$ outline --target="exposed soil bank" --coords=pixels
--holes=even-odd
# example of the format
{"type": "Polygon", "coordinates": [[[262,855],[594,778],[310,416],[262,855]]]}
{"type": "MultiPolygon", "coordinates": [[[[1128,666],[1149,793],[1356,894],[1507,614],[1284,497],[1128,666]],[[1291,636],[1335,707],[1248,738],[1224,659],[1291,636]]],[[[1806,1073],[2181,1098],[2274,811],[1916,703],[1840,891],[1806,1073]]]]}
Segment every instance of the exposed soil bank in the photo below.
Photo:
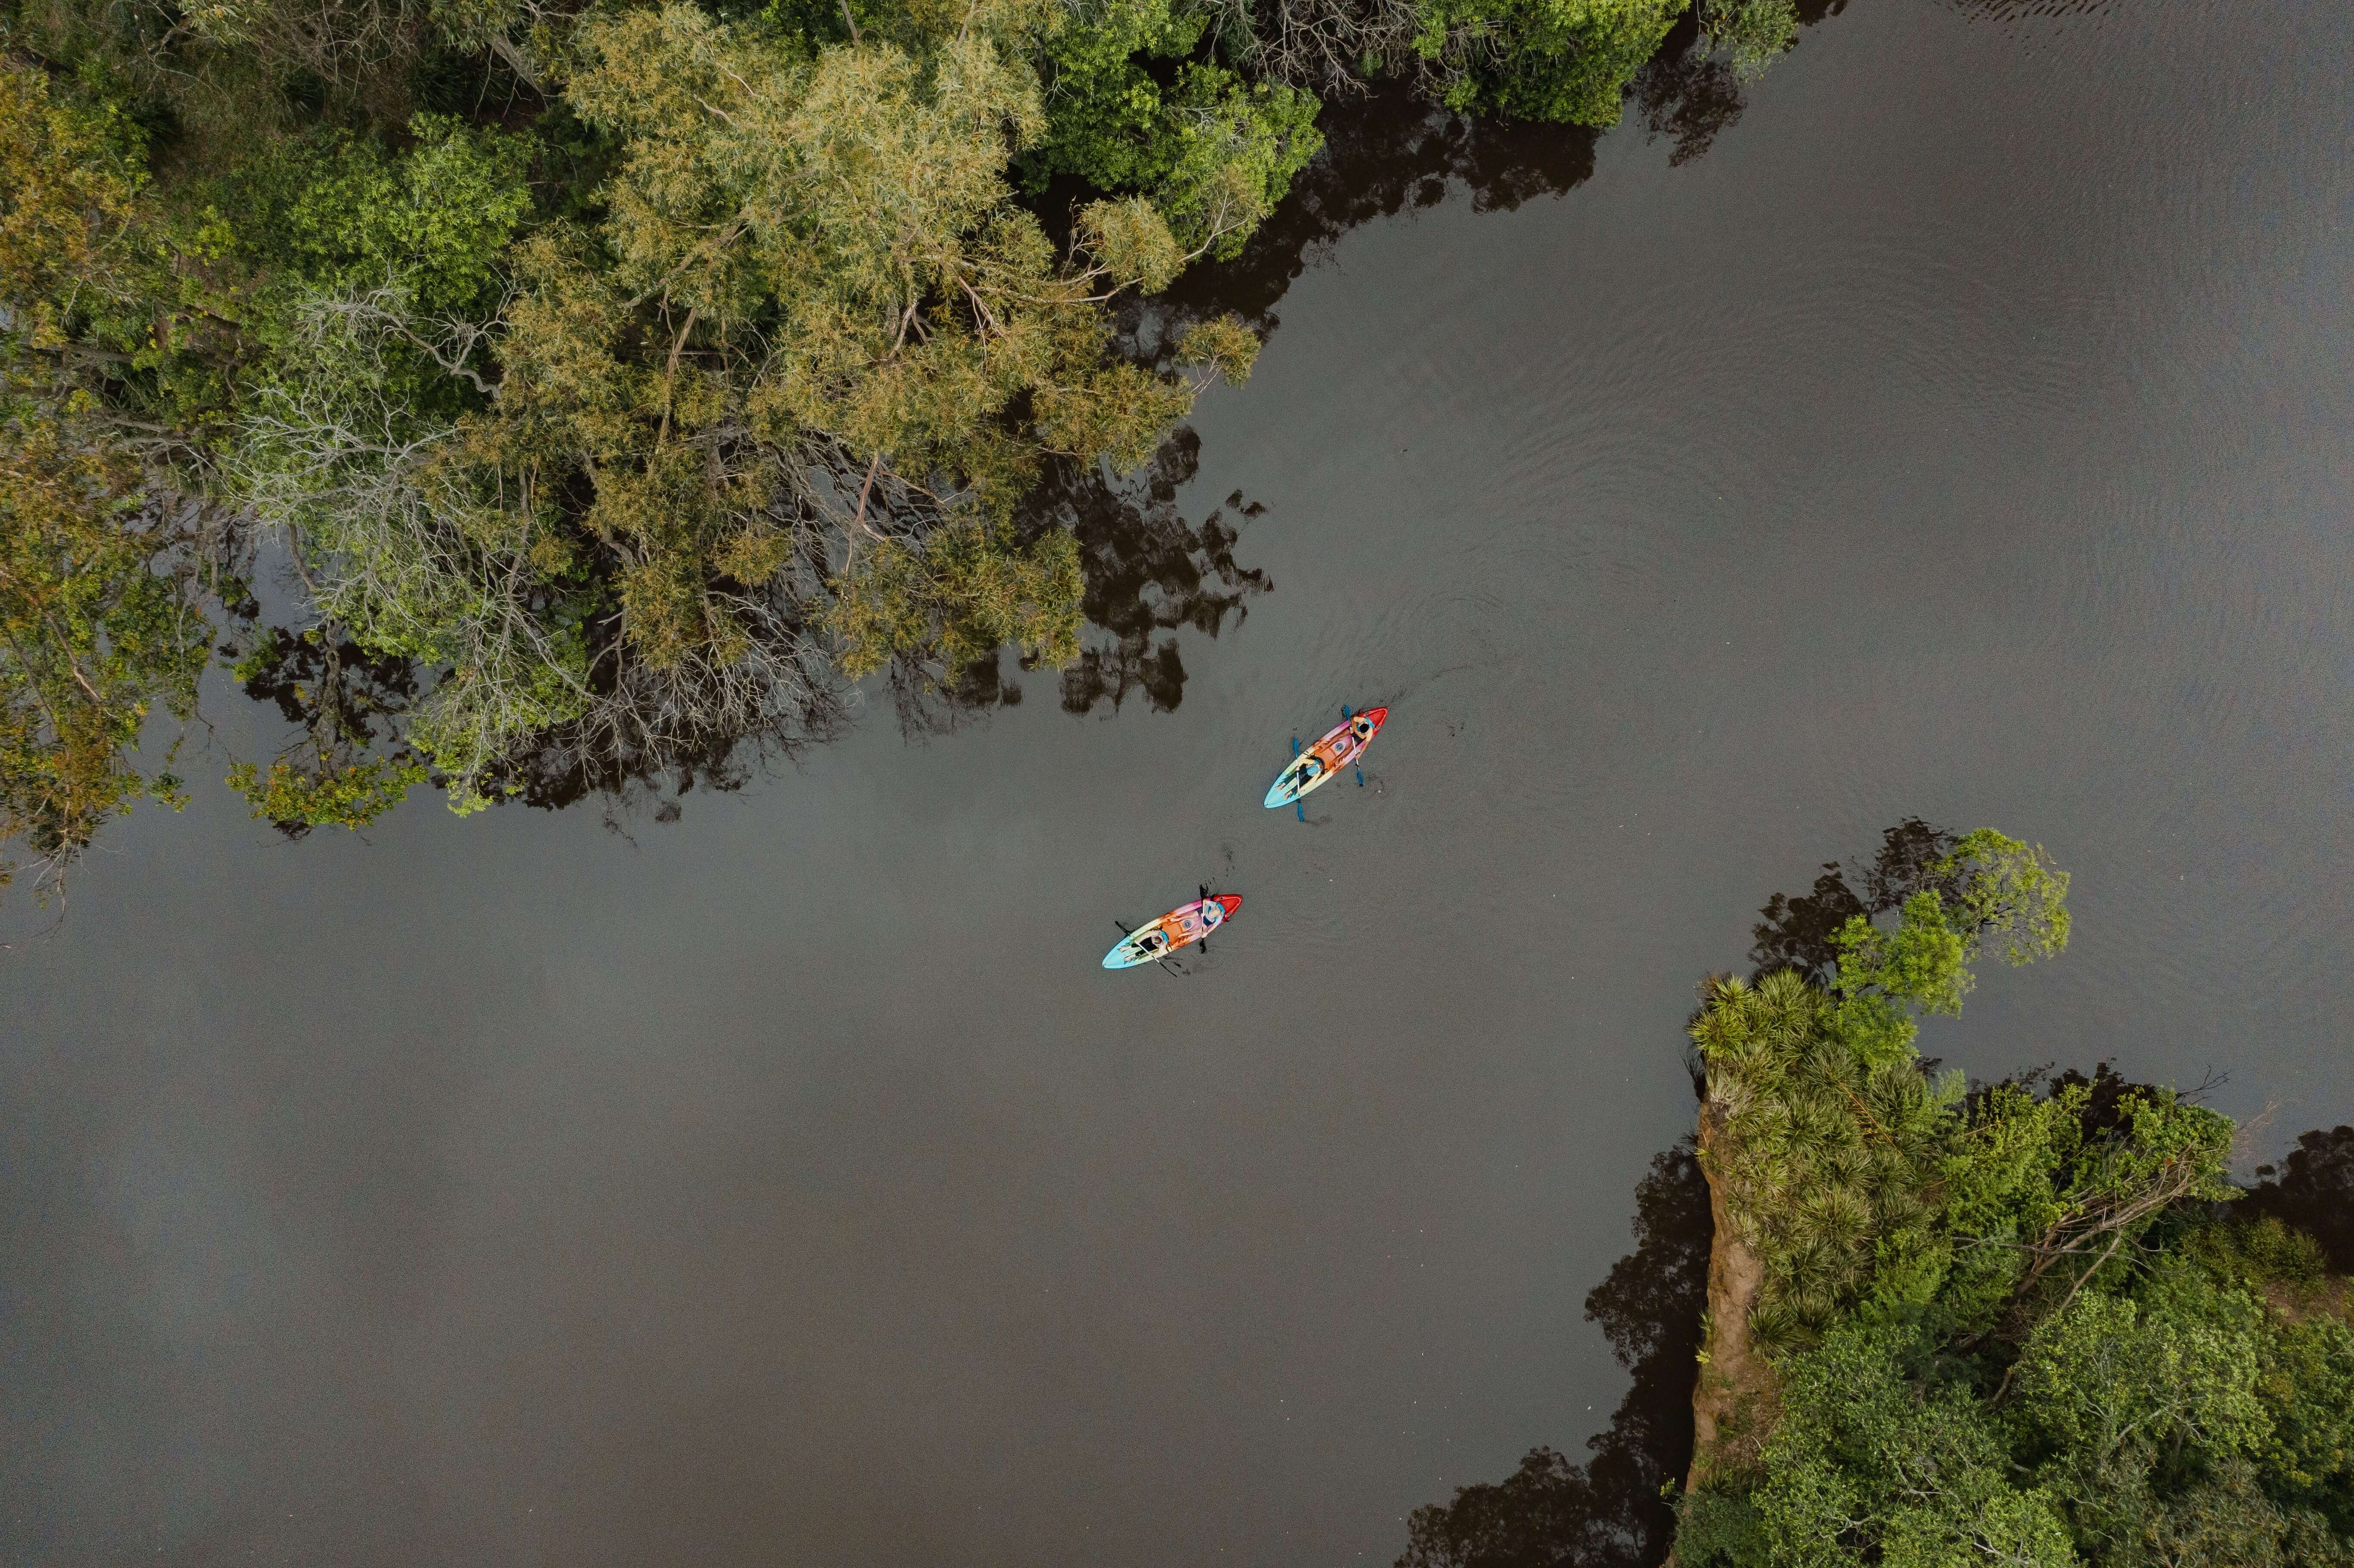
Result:
{"type": "Polygon", "coordinates": [[[1729,1134],[1730,1107],[1712,1092],[1703,1099],[1699,1118],[1699,1159],[1709,1183],[1713,1227],[1700,1365],[1693,1393],[1694,1451],[1685,1489],[1696,1489],[1713,1467],[1751,1457],[1763,1423],[1758,1419],[1770,1401],[1774,1386],[1771,1368],[1751,1341],[1749,1321],[1764,1282],[1762,1261],[1731,1222],[1721,1155],[1729,1134]]]}

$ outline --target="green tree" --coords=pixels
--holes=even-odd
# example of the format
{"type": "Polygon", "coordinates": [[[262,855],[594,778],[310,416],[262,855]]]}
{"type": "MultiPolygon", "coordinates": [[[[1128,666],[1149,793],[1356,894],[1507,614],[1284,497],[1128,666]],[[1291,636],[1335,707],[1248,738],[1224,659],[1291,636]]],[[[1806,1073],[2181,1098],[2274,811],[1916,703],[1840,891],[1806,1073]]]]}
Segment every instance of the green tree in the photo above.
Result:
{"type": "Polygon", "coordinates": [[[1794,0],[1710,0],[1702,6],[1703,26],[1711,47],[1729,51],[1736,77],[1748,80],[1760,76],[1795,44],[1798,24],[1794,0]]]}
{"type": "Polygon", "coordinates": [[[1684,1568],[1860,1568],[1863,1563],[2347,1568],[2354,1556],[2354,1351],[2349,1281],[2329,1279],[2324,1248],[2272,1215],[2230,1218],[2232,1124],[2220,1114],[2106,1070],[1964,1092],[1957,1075],[1933,1086],[1911,1048],[1914,1011],[1957,1011],[1981,950],[2022,961],[2056,949],[2066,938],[2065,877],[2022,843],[1987,831],[1956,841],[1913,823],[1890,838],[1872,901],[1821,884],[1805,909],[1769,905],[1796,929],[1845,902],[1836,989],[1784,967],[1755,984],[1714,980],[1692,1031],[1708,1074],[1702,1157],[1723,1212],[1717,1263],[1729,1282],[1743,1270],[1726,1245],[1755,1251],[1763,1275],[1747,1322],[1771,1369],[1744,1372],[1730,1411],[1702,1372],[1712,1433],[1680,1510],[1674,1559],[1684,1568]],[[1868,913],[1894,905],[1900,918],[1884,929],[1868,913]]]}
{"type": "Polygon", "coordinates": [[[1989,942],[2006,961],[2017,967],[2064,950],[2070,928],[2064,901],[2069,877],[2049,863],[2042,852],[1988,828],[1971,832],[1923,874],[1927,885],[1903,900],[1895,929],[1884,931],[1864,915],[1852,915],[1831,940],[1839,956],[1835,987],[1841,994],[1840,1027],[1859,1054],[1872,1062],[1902,1060],[1917,1031],[1915,1012],[1957,1014],[1974,979],[1968,968],[1989,942]]]}
{"type": "Polygon", "coordinates": [[[1704,1149],[1703,1162],[1727,1196],[1727,1216],[1762,1260],[1766,1277],[1750,1325],[1760,1344],[1771,1351],[1801,1342],[1854,1303],[1872,1280],[1875,1257],[1911,1255],[1925,1246],[1926,1191],[1950,1131],[1959,1083],[1931,1084],[1911,1060],[1871,1060],[1854,1051],[1840,1029],[1837,1000],[1788,969],[1750,985],[1734,977],[1712,981],[1691,1033],[1707,1071],[1710,1097],[1727,1107],[1726,1137],[1704,1149]]]}
{"type": "Polygon", "coordinates": [[[1179,8],[1169,0],[1099,0],[1068,9],[1044,50],[1047,131],[1022,163],[1034,190],[1054,175],[1076,175],[1105,191],[1142,193],[1164,217],[1181,244],[1229,258],[1267,217],[1323,142],[1312,124],[1320,104],[1307,92],[1282,83],[1248,83],[1226,66],[1193,58],[1214,20],[1206,8],[1179,8]],[[1176,61],[1173,84],[1164,89],[1146,62],[1176,61]]]}
{"type": "MultiPolygon", "coordinates": [[[[1014,510],[1050,457],[1132,466],[1188,405],[1200,380],[1151,373],[1112,357],[1104,302],[1124,286],[1162,287],[1193,255],[1145,201],[1097,202],[1082,214],[1074,251],[1059,254],[1005,184],[1006,162],[1044,127],[1039,85],[1024,52],[1038,19],[1017,7],[975,8],[948,26],[823,47],[675,6],[604,14],[585,24],[566,69],[567,103],[617,149],[598,228],[543,227],[507,255],[511,291],[492,319],[448,313],[483,291],[425,287],[432,260],[411,249],[379,286],[342,265],[316,270],[242,448],[240,493],[302,538],[322,611],[371,652],[401,652],[445,672],[408,716],[408,739],[456,780],[455,804],[474,804],[540,736],[597,731],[610,747],[659,748],[664,734],[704,736],[822,710],[831,667],[854,676],[896,659],[946,680],[1008,639],[1050,662],[1075,652],[1080,584],[1066,535],[1023,535],[1014,510]],[[418,396],[404,378],[434,372],[480,389],[454,404],[418,396]]],[[[1220,323],[1188,340],[1204,374],[1247,370],[1248,334],[1220,323]]],[[[443,225],[461,256],[486,229],[443,225]]],[[[481,175],[434,181],[435,193],[480,189],[481,175]]]]}
{"type": "MultiPolygon", "coordinates": [[[[129,758],[151,712],[191,717],[211,628],[196,609],[187,561],[188,524],[143,503],[140,471],[68,400],[61,406],[14,374],[15,363],[0,363],[0,846],[16,846],[34,856],[34,885],[43,894],[61,887],[70,867],[109,817],[143,797],[180,804],[180,781],[167,771],[143,776],[129,758]]],[[[0,885],[16,868],[0,858],[0,885]]]]}
{"type": "MultiPolygon", "coordinates": [[[[1967,966],[1988,946],[2016,963],[2058,949],[2066,941],[2065,876],[2028,846],[1991,830],[1978,830],[1928,863],[1892,931],[1852,915],[1833,939],[1840,957],[1834,987],[1816,986],[1796,969],[1777,969],[1753,986],[1732,977],[1712,981],[1691,1032],[1707,1071],[1710,1099],[1725,1109],[1727,1135],[1704,1155],[1728,1195],[1728,1214],[1762,1262],[1766,1276],[1750,1327],[1769,1351],[1804,1341],[1874,1289],[1882,1301],[1918,1300],[1940,1284],[1950,1264],[1951,1245],[1929,1223],[1931,1190],[1956,1182],[1954,1148],[1966,1134],[1963,1086],[1957,1075],[1933,1085],[1917,1068],[1915,1012],[1958,1012],[1971,980],[1967,966]]],[[[2046,1143],[2013,1137],[2009,1126],[1983,1140],[2026,1166],[2050,1155],[2054,1120],[2034,1124],[2046,1143]]]]}
{"type": "Polygon", "coordinates": [[[1818,1350],[1790,1361],[1782,1383],[1782,1415],[1762,1455],[1763,1478],[1747,1500],[1756,1512],[1744,1539],[1712,1544],[1718,1559],[1841,1568],[1877,1562],[1892,1568],[1938,1568],[1965,1563],[2056,1568],[2077,1562],[2057,1494],[2048,1487],[2020,1484],[2000,1425],[1985,1412],[1967,1386],[1936,1376],[1931,1345],[1918,1331],[1896,1325],[1844,1325],[1829,1334],[1818,1350]]]}
{"type": "Polygon", "coordinates": [[[1449,108],[1490,110],[1518,117],[1605,127],[1617,121],[1627,83],[1658,49],[1688,0],[1417,0],[1414,52],[1438,83],[1441,99],[1449,108]]]}

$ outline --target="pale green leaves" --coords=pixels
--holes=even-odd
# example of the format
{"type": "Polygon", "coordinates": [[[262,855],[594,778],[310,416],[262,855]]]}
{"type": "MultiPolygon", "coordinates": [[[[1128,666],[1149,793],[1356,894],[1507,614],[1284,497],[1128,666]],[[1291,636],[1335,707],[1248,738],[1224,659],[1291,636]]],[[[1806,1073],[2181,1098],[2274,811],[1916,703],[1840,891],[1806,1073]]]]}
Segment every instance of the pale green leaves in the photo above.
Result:
{"type": "Polygon", "coordinates": [[[1077,652],[1081,583],[1076,542],[1066,531],[1053,530],[1025,548],[982,524],[968,522],[936,529],[920,551],[889,541],[867,552],[857,570],[840,580],[828,623],[843,646],[843,672],[855,679],[880,668],[894,656],[929,652],[938,658],[949,677],[1013,642],[1034,662],[1066,663],[1077,652]]]}
{"type": "MultiPolygon", "coordinates": [[[[633,391],[572,415],[579,460],[597,463],[591,526],[634,558],[620,584],[632,647],[645,660],[680,660],[702,639],[725,654],[724,624],[695,610],[700,580],[744,558],[733,542],[784,526],[776,496],[791,496],[802,551],[842,560],[822,620],[854,677],[893,659],[953,672],[1009,640],[1054,662],[1075,652],[1080,581],[1066,536],[1017,545],[1008,521],[1050,457],[1134,466],[1192,404],[1188,381],[1112,358],[1104,302],[1123,287],[1165,288],[1188,260],[1163,214],[1141,200],[1098,202],[1080,217],[1075,257],[1058,257],[1034,218],[1013,205],[1004,167],[1046,124],[1037,77],[1018,47],[1035,16],[1014,6],[973,11],[969,21],[807,52],[785,39],[677,6],[589,22],[570,95],[583,117],[625,137],[605,235],[633,297],[567,333],[539,333],[537,301],[519,302],[512,344],[526,385],[546,366],[632,356],[616,324],[655,315],[644,339],[672,345],[655,379],[642,366],[603,379],[633,391]],[[757,461],[774,479],[726,496],[696,493],[698,473],[750,474],[757,461]],[[591,334],[605,346],[588,353],[559,344],[591,334]]],[[[1203,340],[1205,355],[1231,376],[1247,367],[1248,351],[1230,328],[1203,340]]]]}
{"type": "Polygon", "coordinates": [[[1982,827],[1960,841],[1948,864],[1967,874],[1956,913],[1964,928],[1974,932],[1973,956],[1978,948],[1990,944],[2008,964],[2021,965],[2059,953],[2066,948],[2072,924],[2064,904],[2070,878],[2052,864],[2040,844],[2032,848],[1993,829],[1982,827]]]}
{"type": "Polygon", "coordinates": [[[1150,203],[1139,196],[1118,201],[1097,200],[1080,212],[1077,229],[1083,242],[1113,279],[1155,292],[1167,287],[1183,268],[1185,258],[1166,220],[1150,203]]]}
{"type": "Polygon", "coordinates": [[[1240,385],[1248,377],[1262,345],[1260,339],[1235,317],[1228,313],[1193,323],[1178,338],[1177,359],[1181,365],[1206,366],[1214,370],[1228,385],[1240,385]]]}
{"type": "Polygon", "coordinates": [[[1861,916],[1852,916],[1832,940],[1841,956],[1838,967],[1838,989],[1851,994],[1871,987],[1911,1003],[1925,1012],[1957,1014],[1972,980],[1965,967],[1970,946],[1947,918],[1944,904],[1935,892],[1925,889],[1911,895],[1902,907],[1897,928],[1884,933],[1861,916]]]}
{"type": "Polygon", "coordinates": [[[1703,25],[1711,48],[1729,51],[1736,76],[1744,79],[1755,79],[1795,44],[1798,21],[1792,0],[1706,0],[1703,9],[1703,25]]]}
{"type": "Polygon", "coordinates": [[[367,826],[401,801],[408,789],[425,780],[428,769],[416,763],[371,758],[323,772],[308,772],[281,759],[272,762],[266,772],[252,763],[236,763],[226,781],[247,799],[254,817],[298,832],[317,826],[338,826],[353,831],[367,826]]]}
{"type": "Polygon", "coordinates": [[[2039,1327],[2021,1353],[2017,1372],[2019,1419],[2024,1430],[2047,1446],[2067,1453],[2071,1467],[2087,1476],[2130,1446],[2148,1452],[2192,1445],[2204,1449],[2253,1452],[2269,1438],[2273,1425],[2257,1393],[2258,1368],[2254,1330],[2261,1315],[2253,1301],[2240,1296],[2236,1326],[2148,1316],[2132,1300],[2090,1291],[2039,1327]]]}
{"type": "MultiPolygon", "coordinates": [[[[138,505],[140,471],[68,397],[62,405],[27,387],[15,345],[0,338],[0,849],[23,848],[35,856],[34,886],[45,894],[108,819],[143,795],[177,803],[176,780],[142,779],[129,755],[152,712],[191,715],[210,633],[187,576],[171,557],[183,539],[168,521],[138,505]]],[[[8,880],[10,865],[0,857],[0,885],[8,880]]]]}
{"type": "Polygon", "coordinates": [[[1968,967],[1989,941],[2008,963],[2021,965],[2064,949],[2071,926],[2064,903],[2069,880],[2041,853],[1989,828],[1970,833],[1929,870],[1930,884],[1905,899],[1893,930],[1882,930],[1862,916],[1852,916],[1834,937],[1843,1028],[1860,1056],[1873,1063],[1896,1060],[1909,1049],[1916,1030],[1911,1012],[1957,1014],[1975,980],[1968,967]]]}

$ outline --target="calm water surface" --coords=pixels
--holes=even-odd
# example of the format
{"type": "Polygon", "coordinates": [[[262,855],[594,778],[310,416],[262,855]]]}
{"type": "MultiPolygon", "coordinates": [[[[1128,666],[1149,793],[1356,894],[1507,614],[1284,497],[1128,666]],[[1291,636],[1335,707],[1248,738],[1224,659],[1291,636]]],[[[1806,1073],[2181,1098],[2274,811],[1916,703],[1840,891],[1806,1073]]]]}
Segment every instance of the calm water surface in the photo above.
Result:
{"type": "MultiPolygon", "coordinates": [[[[1998,975],[1924,1044],[1979,1074],[2105,1057],[2147,1078],[2230,1075],[2212,1102],[2243,1116],[2275,1105],[2263,1147],[2354,1113],[2347,765],[2354,747],[2354,14],[2338,5],[2152,3],[2000,13],[1873,0],[1816,25],[1705,154],[1679,165],[1638,128],[1543,143],[1521,200],[1405,178],[1404,214],[1349,228],[1281,293],[1239,274],[1218,286],[1281,319],[1251,386],[1204,401],[1187,518],[1246,495],[1235,559],[1268,580],[1214,637],[1181,629],[1182,702],[1063,713],[1051,676],[959,734],[907,744],[879,697],[856,735],[736,794],[688,793],[678,820],[506,809],[461,823],[425,801],[369,835],[282,844],[213,788],[182,818],[143,811],[108,843],[61,931],[1,954],[0,1556],[22,1563],[1384,1564],[1412,1507],[1602,1428],[1628,1380],[1580,1302],[1628,1245],[1636,1181],[1691,1119],[1678,1034],[1702,974],[1742,966],[1756,906],[1909,814],[2040,839],[2074,873],[2078,939],[2061,962],[1998,975]],[[1248,904],[1193,979],[1098,969],[1114,932],[1209,880],[1248,904]],[[1256,804],[1290,739],[1377,700],[1393,708],[1367,778],[1315,795],[1309,826],[1256,804]]],[[[257,718],[226,690],[211,705],[230,734],[257,718]]]]}

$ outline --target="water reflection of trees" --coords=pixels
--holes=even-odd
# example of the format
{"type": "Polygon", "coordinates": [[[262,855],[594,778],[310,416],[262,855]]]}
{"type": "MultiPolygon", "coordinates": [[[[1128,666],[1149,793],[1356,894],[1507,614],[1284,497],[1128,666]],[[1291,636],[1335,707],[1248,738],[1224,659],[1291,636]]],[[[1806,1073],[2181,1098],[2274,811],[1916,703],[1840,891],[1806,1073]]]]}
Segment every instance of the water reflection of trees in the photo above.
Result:
{"type": "Polygon", "coordinates": [[[1197,526],[1189,525],[1175,507],[1175,494],[1199,471],[1200,439],[1190,428],[1182,428],[1165,441],[1144,472],[1115,482],[1092,471],[1052,487],[1046,500],[1079,540],[1086,582],[1083,610],[1089,624],[1111,635],[1086,648],[1077,662],[1062,672],[1062,705],[1068,712],[1084,715],[1108,700],[1116,708],[1132,690],[1140,690],[1155,711],[1172,711],[1182,701],[1184,670],[1174,629],[1185,627],[1214,638],[1231,619],[1237,625],[1247,612],[1246,599],[1272,587],[1265,571],[1243,567],[1235,559],[1240,520],[1258,516],[1265,509],[1235,492],[1197,526]]]}
{"type": "Polygon", "coordinates": [[[1792,896],[1776,893],[1762,908],[1749,959],[1757,976],[1786,968],[1797,969],[1817,983],[1829,983],[1837,957],[1830,939],[1852,916],[1875,916],[1893,911],[1916,892],[1929,890],[1951,895],[1963,874],[1959,869],[1936,870],[1960,842],[1956,835],[1914,818],[1883,831],[1882,845],[1869,863],[1825,863],[1808,894],[1792,896]]]}
{"type": "Polygon", "coordinates": [[[1148,357],[1169,335],[1168,325],[1231,311],[1263,333],[1277,324],[1276,306],[1291,283],[1346,232],[1367,222],[1439,204],[1452,187],[1467,191],[1476,211],[1510,210],[1539,196],[1558,195],[1591,177],[1597,132],[1583,128],[1469,117],[1435,109],[1400,88],[1329,102],[1317,122],[1326,140],[1325,151],[1295,178],[1285,200],[1233,261],[1188,270],[1164,295],[1129,308],[1129,323],[1148,357]]]}
{"type": "Polygon", "coordinates": [[[2354,1126],[2341,1125],[2328,1130],[2314,1129],[2302,1135],[2294,1148],[2279,1162],[2256,1168],[2257,1183],[2239,1207],[2253,1214],[2269,1214],[2312,1235],[2326,1250],[2333,1271],[2354,1275],[2354,1126]]]}
{"type": "Polygon", "coordinates": [[[1506,1480],[1459,1488],[1451,1502],[1418,1508],[1409,1520],[1409,1543],[1398,1568],[1652,1568],[1666,1556],[1674,1518],[1661,1488],[1682,1478],[1693,1446],[1691,1404],[1712,1231],[1708,1192],[1690,1139],[1657,1155],[1636,1191],[1635,1246],[1585,1300],[1585,1318],[1599,1324],[1633,1380],[1608,1428],[1590,1440],[1583,1465],[1547,1446],[1532,1450],[1506,1480]]]}
{"type": "MultiPolygon", "coordinates": [[[[1262,332],[1278,324],[1276,307],[1292,282],[1348,231],[1368,222],[1440,204],[1453,189],[1468,196],[1473,212],[1511,211],[1537,197],[1561,196],[1592,176],[1599,132],[1589,128],[1458,113],[1433,107],[1404,88],[1394,86],[1328,101],[1317,122],[1326,150],[1296,177],[1283,204],[1233,261],[1191,269],[1163,296],[1129,306],[1128,323],[1142,352],[1152,357],[1172,334],[1171,326],[1224,312],[1234,312],[1262,332]]],[[[1670,164],[1680,165],[1702,155],[1744,111],[1743,83],[1710,46],[1694,10],[1687,10],[1628,89],[1631,118],[1651,138],[1670,142],[1670,164]]],[[[1796,12],[1803,28],[1841,13],[1846,0],[1800,0],[1796,12]]]]}
{"type": "MultiPolygon", "coordinates": [[[[223,652],[241,654],[234,667],[244,693],[254,701],[273,704],[295,734],[270,762],[311,779],[330,779],[365,766],[371,748],[393,737],[419,691],[418,667],[411,660],[393,655],[370,655],[331,622],[299,634],[282,627],[259,625],[257,606],[249,594],[227,602],[225,610],[243,625],[241,636],[224,646],[223,652]]],[[[313,823],[281,818],[271,824],[291,840],[306,836],[313,823]]],[[[266,796],[252,799],[258,813],[269,803],[266,796]]]]}
{"type": "Polygon", "coordinates": [[[1688,11],[1670,33],[1659,53],[1638,72],[1632,85],[1633,108],[1649,140],[1670,139],[1670,166],[1680,166],[1707,153],[1717,135],[1737,122],[1744,106],[1741,82],[1731,67],[1708,48],[1700,29],[1696,11],[1688,11]]]}
{"type": "MultiPolygon", "coordinates": [[[[1235,556],[1243,522],[1264,512],[1237,493],[1195,525],[1176,507],[1177,492],[1199,473],[1202,442],[1192,428],[1181,426],[1163,440],[1152,459],[1133,474],[1116,475],[1098,466],[1064,464],[1051,471],[1024,505],[1020,526],[1034,532],[1067,525],[1080,546],[1084,618],[1097,634],[1060,678],[1063,707],[1079,715],[1140,692],[1154,710],[1172,710],[1181,703],[1186,675],[1175,632],[1187,628],[1211,637],[1244,618],[1248,599],[1272,587],[1266,572],[1243,566],[1235,556]]],[[[623,799],[704,789],[732,791],[811,745],[835,738],[850,723],[850,708],[839,686],[810,670],[801,681],[777,684],[798,700],[761,709],[754,722],[724,726],[676,723],[623,735],[571,725],[554,727],[518,763],[509,780],[529,804],[555,810],[595,794],[623,799]]],[[[1001,655],[950,674],[894,664],[885,673],[883,688],[903,733],[912,736],[948,734],[991,709],[1021,703],[1023,685],[1001,655]]]]}

